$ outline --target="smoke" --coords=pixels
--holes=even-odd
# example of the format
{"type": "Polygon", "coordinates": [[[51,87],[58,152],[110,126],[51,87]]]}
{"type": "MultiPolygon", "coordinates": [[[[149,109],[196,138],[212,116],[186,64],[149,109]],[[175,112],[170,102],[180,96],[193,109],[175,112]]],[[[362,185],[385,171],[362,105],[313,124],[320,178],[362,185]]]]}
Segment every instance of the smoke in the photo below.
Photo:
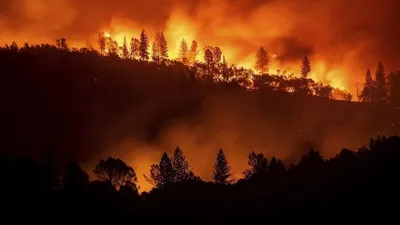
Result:
{"type": "Polygon", "coordinates": [[[151,0],[147,1],[129,0],[86,0],[9,0],[1,2],[0,21],[0,42],[10,42],[14,40],[20,42],[52,42],[61,36],[67,37],[71,42],[81,46],[88,45],[96,45],[96,34],[101,30],[107,30],[121,43],[124,36],[138,36],[142,28],[146,29],[152,37],[156,30],[164,30],[170,45],[171,57],[177,57],[179,42],[183,37],[188,40],[195,39],[203,46],[210,45],[219,46],[223,51],[229,63],[250,67],[254,66],[254,52],[261,46],[265,46],[270,53],[277,54],[289,62],[283,63],[277,59],[271,66],[272,73],[278,69],[285,70],[298,74],[300,59],[308,54],[313,63],[312,78],[334,86],[347,89],[355,95],[356,81],[362,81],[367,68],[373,69],[378,61],[385,61],[389,71],[397,69],[400,46],[399,41],[400,35],[396,28],[399,19],[396,10],[400,5],[397,0],[369,1],[357,0],[323,0],[319,1],[307,0],[292,1],[284,0],[238,0],[230,1],[206,0],[202,1],[194,0],[187,1],[179,0],[151,0]]]}
{"type": "MultiPolygon", "coordinates": [[[[229,62],[253,68],[255,51],[261,46],[265,46],[270,54],[278,54],[278,58],[272,61],[271,72],[280,69],[298,73],[302,57],[308,55],[312,63],[312,78],[337,87],[342,87],[356,94],[356,81],[363,81],[366,68],[374,69],[378,61],[384,61],[387,71],[397,70],[400,54],[400,33],[396,26],[400,22],[397,13],[400,2],[395,0],[299,0],[295,1],[283,0],[146,0],[2,0],[0,4],[0,44],[9,43],[15,40],[19,44],[26,42],[32,43],[47,42],[53,43],[56,38],[65,37],[74,45],[80,46],[91,45],[96,46],[96,34],[102,30],[109,32],[113,38],[121,43],[124,37],[138,36],[141,30],[146,29],[152,39],[156,30],[163,30],[167,37],[171,57],[177,57],[180,39],[184,38],[188,41],[197,40],[201,46],[211,45],[220,47],[229,62]]],[[[187,155],[196,172],[205,178],[210,178],[212,167],[212,160],[219,147],[226,149],[227,156],[236,173],[245,167],[245,157],[250,150],[265,151],[268,156],[275,155],[282,158],[290,159],[293,154],[288,150],[297,148],[294,143],[308,143],[311,139],[317,147],[331,153],[339,150],[344,142],[354,147],[361,145],[360,141],[372,134],[363,123],[372,117],[360,118],[334,107],[323,109],[303,109],[301,112],[287,104],[273,103],[267,104],[275,109],[260,110],[257,100],[242,99],[233,93],[232,95],[212,96],[203,102],[204,108],[200,119],[185,121],[175,121],[158,134],[158,143],[152,144],[129,136],[109,149],[116,156],[120,156],[134,165],[140,179],[142,173],[147,173],[150,164],[158,161],[163,151],[171,151],[179,144],[187,155]],[[350,125],[340,126],[341,119],[354,116],[354,120],[350,125]],[[334,115],[339,120],[333,121],[327,126],[326,121],[334,115]],[[282,133],[276,132],[277,128],[286,127],[290,129],[282,133]],[[271,111],[276,111],[285,115],[274,115],[271,111]],[[298,141],[288,143],[288,139],[298,141]],[[349,130],[343,133],[343,127],[349,130]]],[[[124,122],[111,132],[118,136],[124,122]]],[[[109,150],[96,158],[109,156],[109,150]]],[[[88,168],[94,168],[90,162],[88,168]]]]}

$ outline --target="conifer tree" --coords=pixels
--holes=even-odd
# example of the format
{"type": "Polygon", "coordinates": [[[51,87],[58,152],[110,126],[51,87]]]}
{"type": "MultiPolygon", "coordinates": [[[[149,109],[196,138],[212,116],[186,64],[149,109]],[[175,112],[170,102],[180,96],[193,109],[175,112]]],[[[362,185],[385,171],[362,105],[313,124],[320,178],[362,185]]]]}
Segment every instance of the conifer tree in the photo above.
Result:
{"type": "Polygon", "coordinates": [[[191,178],[191,174],[193,174],[189,164],[181,149],[177,146],[173,154],[172,161],[173,170],[174,178],[174,182],[177,183],[187,180],[189,180],[191,178]]]}
{"type": "Polygon", "coordinates": [[[214,58],[214,65],[218,66],[220,63],[222,59],[222,51],[219,47],[215,47],[214,50],[213,54],[214,58]]]}
{"type": "Polygon", "coordinates": [[[152,53],[152,60],[158,64],[160,64],[160,59],[159,50],[158,46],[159,47],[156,42],[156,40],[154,40],[152,44],[152,49],[151,47],[152,53]]]}
{"type": "Polygon", "coordinates": [[[159,164],[152,164],[150,172],[150,176],[148,177],[144,175],[146,180],[158,188],[161,188],[174,182],[174,175],[173,166],[171,161],[167,153],[165,151],[162,156],[159,164]]]}
{"type": "Polygon", "coordinates": [[[131,38],[130,45],[130,51],[131,59],[137,59],[139,57],[140,49],[140,43],[139,39],[135,38],[131,38]]]}
{"type": "Polygon", "coordinates": [[[155,38],[153,42],[152,49],[152,58],[157,64],[164,63],[167,61],[168,57],[168,48],[166,39],[163,33],[161,32],[156,32],[155,38]]]}
{"type": "Polygon", "coordinates": [[[386,73],[383,64],[380,62],[379,62],[375,76],[376,92],[374,96],[376,102],[383,102],[387,101],[387,82],[386,73]]]}
{"type": "Polygon", "coordinates": [[[253,150],[248,156],[248,164],[250,167],[250,169],[245,170],[244,173],[245,179],[249,179],[255,176],[259,175],[266,174],[268,166],[268,162],[266,158],[264,157],[263,153],[255,153],[253,150]]]}
{"type": "Polygon", "coordinates": [[[311,64],[307,56],[305,56],[302,61],[301,70],[301,72],[302,78],[307,79],[308,75],[311,71],[311,64]]]}
{"type": "Polygon", "coordinates": [[[260,47],[260,48],[257,52],[256,56],[256,60],[255,69],[259,71],[261,74],[268,73],[269,69],[269,59],[268,54],[264,47],[260,47]]]}
{"type": "Polygon", "coordinates": [[[231,178],[232,174],[230,173],[231,169],[231,168],[228,164],[228,162],[226,158],[222,149],[220,149],[218,153],[216,161],[214,165],[213,178],[214,182],[216,182],[217,184],[221,184],[225,185],[230,184],[234,181],[231,178]]]}
{"type": "Polygon", "coordinates": [[[398,107],[400,107],[400,71],[395,72],[397,73],[392,73],[389,78],[390,93],[389,98],[390,103],[398,107]]]}
{"type": "Polygon", "coordinates": [[[281,160],[278,160],[274,157],[273,157],[270,162],[268,166],[268,174],[270,174],[276,176],[280,176],[286,171],[286,167],[285,166],[282,162],[281,160]]]}
{"type": "Polygon", "coordinates": [[[140,37],[139,55],[140,60],[144,61],[148,61],[149,59],[149,41],[148,36],[145,31],[146,30],[142,30],[140,37]]]}
{"type": "Polygon", "coordinates": [[[110,39],[110,42],[108,46],[108,56],[113,57],[118,57],[118,43],[115,41],[110,39]]]}
{"type": "Polygon", "coordinates": [[[366,102],[371,102],[373,98],[374,97],[372,97],[375,92],[375,84],[372,78],[372,76],[370,70],[368,69],[366,73],[364,86],[359,98],[360,98],[361,101],[366,102]]]}
{"type": "Polygon", "coordinates": [[[124,37],[122,49],[122,55],[124,59],[128,59],[129,57],[129,52],[128,50],[126,37],[124,37]]]}
{"type": "Polygon", "coordinates": [[[188,65],[189,63],[189,59],[190,55],[187,43],[185,39],[183,38],[180,44],[179,57],[180,60],[183,64],[188,65]]]}
{"type": "Polygon", "coordinates": [[[161,62],[165,63],[168,59],[168,48],[167,41],[163,32],[161,32],[159,38],[159,44],[160,54],[161,62]]]}
{"type": "Polygon", "coordinates": [[[191,64],[195,63],[197,58],[198,52],[198,46],[197,41],[193,40],[190,47],[190,57],[189,64],[191,64]]]}
{"type": "Polygon", "coordinates": [[[204,55],[204,60],[206,64],[207,70],[207,74],[208,78],[212,78],[213,76],[214,59],[213,59],[214,57],[212,51],[208,48],[206,48],[204,55]]]}
{"type": "Polygon", "coordinates": [[[98,40],[100,55],[104,55],[105,54],[106,46],[106,41],[105,37],[104,32],[100,32],[98,36],[98,40]]]}

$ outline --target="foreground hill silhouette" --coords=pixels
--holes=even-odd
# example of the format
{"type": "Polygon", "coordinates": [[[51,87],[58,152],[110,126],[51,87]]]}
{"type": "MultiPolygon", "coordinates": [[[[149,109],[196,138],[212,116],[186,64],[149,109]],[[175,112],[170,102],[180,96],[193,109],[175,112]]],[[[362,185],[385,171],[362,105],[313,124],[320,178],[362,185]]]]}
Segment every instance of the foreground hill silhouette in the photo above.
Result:
{"type": "MultiPolygon", "coordinates": [[[[28,47],[23,51],[13,47],[0,51],[1,81],[0,94],[2,99],[1,122],[2,126],[0,168],[4,175],[0,187],[3,220],[12,223],[32,222],[45,223],[133,223],[218,224],[238,223],[237,217],[244,218],[246,223],[317,223],[353,221],[362,222],[377,218],[381,222],[394,218],[393,207],[398,201],[398,171],[400,140],[398,136],[399,110],[396,106],[383,104],[379,105],[337,101],[296,92],[292,94],[263,87],[250,92],[235,82],[214,82],[196,77],[192,70],[177,62],[160,65],[115,57],[103,57],[93,50],[65,51],[49,45],[28,47]],[[102,158],[92,170],[97,179],[90,182],[88,174],[78,164],[85,160],[98,160],[93,156],[106,150],[126,137],[134,137],[145,143],[161,143],[164,132],[178,124],[190,126],[202,124],[207,132],[192,129],[189,133],[203,137],[197,146],[218,139],[215,143],[222,143],[218,133],[225,131],[236,133],[222,137],[227,145],[211,158],[195,147],[187,151],[198,158],[206,157],[208,168],[213,168],[213,182],[204,181],[203,175],[192,171],[178,146],[171,157],[164,153],[159,163],[149,167],[146,177],[156,188],[138,195],[137,171],[120,158],[102,158]],[[268,157],[252,151],[248,160],[249,168],[243,171],[245,179],[236,182],[233,178],[230,165],[223,152],[235,152],[236,145],[243,145],[247,153],[255,149],[267,149],[268,157]],[[388,138],[379,136],[368,143],[364,141],[366,137],[375,137],[378,132],[392,137],[388,138]],[[368,144],[354,152],[343,148],[356,149],[368,144]]],[[[188,134],[180,136],[182,142],[186,141],[188,134]]]]}
{"type": "MultiPolygon", "coordinates": [[[[234,184],[221,182],[221,176],[214,176],[217,183],[203,181],[195,177],[177,181],[173,179],[148,193],[138,195],[135,185],[134,170],[118,159],[101,160],[95,170],[100,180],[89,182],[86,172],[73,162],[69,163],[62,173],[58,173],[52,166],[55,162],[45,160],[41,163],[34,163],[31,159],[24,157],[15,158],[2,155],[0,164],[4,175],[1,189],[3,220],[18,223],[24,222],[47,223],[61,220],[64,222],[75,223],[79,222],[125,224],[129,223],[150,224],[157,222],[181,224],[226,224],[235,223],[240,218],[249,223],[289,224],[294,223],[319,224],[329,222],[365,222],[377,219],[382,222],[395,219],[395,204],[399,201],[398,186],[400,137],[394,136],[389,138],[379,137],[370,140],[369,147],[362,147],[356,152],[344,149],[334,157],[326,160],[322,159],[318,151],[311,150],[303,156],[297,165],[291,165],[286,168],[277,158],[263,159],[262,155],[253,152],[249,157],[251,176],[234,184]],[[128,177],[122,172],[124,167],[132,172],[128,177]],[[120,185],[117,191],[114,185],[120,185]],[[134,183],[126,183],[129,179],[134,183]]],[[[216,167],[221,166],[222,149],[216,160],[214,173],[221,173],[216,167]]]]}
{"type": "Polygon", "coordinates": [[[350,148],[355,148],[366,142],[365,138],[379,134],[398,135],[399,108],[395,106],[355,103],[329,100],[323,98],[296,93],[273,91],[266,86],[256,91],[249,91],[239,85],[240,81],[224,82],[212,82],[198,78],[189,68],[178,62],[171,61],[166,65],[101,56],[94,50],[86,49],[71,51],[62,50],[50,45],[37,46],[13,47],[4,48],[0,51],[1,81],[0,94],[2,98],[1,122],[4,133],[1,138],[5,151],[16,153],[28,151],[35,156],[40,155],[43,146],[57,151],[61,159],[74,158],[80,161],[89,160],[98,153],[108,151],[109,148],[127,137],[134,137],[144,143],[162,143],[163,135],[178,126],[187,126],[193,135],[204,136],[203,142],[211,142],[217,134],[226,131],[233,131],[236,137],[251,137],[251,139],[239,138],[236,145],[246,149],[282,149],[288,152],[280,157],[298,159],[303,152],[298,153],[296,146],[311,141],[327,155],[334,155],[343,145],[350,148]],[[201,125],[202,130],[193,129],[201,125]]]}

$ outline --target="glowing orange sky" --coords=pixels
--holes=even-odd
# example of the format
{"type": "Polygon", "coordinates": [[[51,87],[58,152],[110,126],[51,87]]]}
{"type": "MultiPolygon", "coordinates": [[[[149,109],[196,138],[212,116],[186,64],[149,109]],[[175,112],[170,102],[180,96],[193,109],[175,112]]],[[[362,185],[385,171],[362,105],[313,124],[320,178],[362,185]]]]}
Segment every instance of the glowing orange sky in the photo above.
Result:
{"type": "Polygon", "coordinates": [[[278,69],[298,73],[301,58],[305,55],[309,56],[312,62],[313,70],[311,77],[319,81],[348,89],[355,95],[356,82],[362,81],[367,68],[374,69],[379,60],[383,60],[388,70],[396,70],[400,52],[399,35],[395,28],[399,19],[396,10],[400,5],[396,0],[351,0],[322,0],[318,1],[308,0],[291,1],[281,0],[152,0],[145,1],[128,0],[11,0],[0,3],[0,43],[10,42],[15,39],[18,43],[53,42],[57,38],[63,36],[76,46],[96,45],[96,34],[102,30],[106,30],[121,43],[123,36],[138,36],[141,29],[147,29],[151,39],[157,30],[164,31],[168,40],[171,58],[176,57],[180,40],[184,38],[189,42],[196,38],[201,48],[205,45],[220,46],[229,63],[250,67],[254,66],[254,53],[261,46],[265,46],[268,51],[285,57],[285,63],[276,60],[272,62],[271,71],[278,69]]]}

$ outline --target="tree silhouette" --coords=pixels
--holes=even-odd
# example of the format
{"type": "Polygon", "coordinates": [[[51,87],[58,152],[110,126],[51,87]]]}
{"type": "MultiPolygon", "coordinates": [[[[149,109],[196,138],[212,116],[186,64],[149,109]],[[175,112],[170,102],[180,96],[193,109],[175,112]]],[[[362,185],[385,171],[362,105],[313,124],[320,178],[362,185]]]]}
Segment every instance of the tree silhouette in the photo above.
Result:
{"type": "Polygon", "coordinates": [[[213,54],[214,58],[213,56],[214,61],[214,65],[218,66],[222,59],[222,51],[219,47],[215,47],[214,50],[213,54]]]}
{"type": "Polygon", "coordinates": [[[158,40],[159,42],[159,47],[161,62],[164,63],[168,60],[168,47],[167,42],[165,36],[163,32],[161,32],[160,31],[158,40]]]}
{"type": "Polygon", "coordinates": [[[129,53],[127,43],[126,37],[124,36],[123,44],[122,49],[122,55],[124,59],[128,59],[129,57],[129,53]]]}
{"type": "Polygon", "coordinates": [[[305,56],[302,61],[301,70],[301,72],[302,78],[307,79],[308,75],[311,71],[311,64],[307,56],[305,56]]]}
{"type": "Polygon", "coordinates": [[[227,61],[226,60],[225,56],[223,56],[223,58],[221,66],[221,73],[222,77],[225,82],[229,82],[230,76],[228,65],[227,61]]]}
{"type": "Polygon", "coordinates": [[[207,74],[208,78],[212,78],[213,77],[213,73],[214,59],[213,59],[214,57],[212,52],[208,47],[205,51],[204,56],[204,60],[206,64],[207,70],[207,74]]]}
{"type": "Polygon", "coordinates": [[[269,67],[269,59],[268,54],[264,47],[260,47],[256,54],[256,60],[255,69],[259,71],[260,73],[261,74],[268,73],[269,67]]]}
{"type": "Polygon", "coordinates": [[[137,178],[134,169],[126,164],[121,160],[117,158],[117,160],[111,157],[106,160],[100,160],[99,163],[93,171],[98,179],[104,181],[108,182],[114,186],[118,187],[129,184],[130,185],[134,185],[136,188],[137,178]]]}
{"type": "Polygon", "coordinates": [[[67,42],[68,41],[64,38],[61,38],[56,40],[56,44],[57,48],[62,49],[60,50],[68,51],[69,49],[67,42]]]}
{"type": "Polygon", "coordinates": [[[189,164],[179,146],[177,146],[173,154],[172,160],[173,174],[174,178],[174,182],[177,183],[191,179],[192,174],[193,174],[189,164]]]}
{"type": "Polygon", "coordinates": [[[144,61],[148,61],[149,59],[149,51],[148,53],[149,45],[149,41],[148,36],[145,31],[146,30],[142,30],[140,37],[139,55],[140,60],[144,61]]]}
{"type": "Polygon", "coordinates": [[[158,188],[161,188],[174,182],[174,175],[173,166],[171,161],[167,153],[165,151],[162,156],[159,164],[153,164],[150,171],[150,175],[148,178],[145,174],[144,176],[147,181],[158,188]]]}
{"type": "Polygon", "coordinates": [[[395,72],[397,73],[391,73],[391,75],[389,77],[389,82],[390,92],[389,99],[390,103],[396,105],[396,106],[400,106],[400,71],[395,72]]]}
{"type": "Polygon", "coordinates": [[[227,160],[222,149],[220,149],[217,155],[217,158],[215,164],[214,163],[213,179],[217,184],[221,184],[225,185],[230,184],[234,181],[233,180],[229,178],[233,175],[230,172],[231,168],[228,164],[227,160]]]}
{"type": "Polygon", "coordinates": [[[65,173],[63,177],[63,183],[64,189],[69,190],[83,190],[87,188],[89,184],[89,177],[86,171],[85,171],[81,168],[79,164],[71,162],[67,165],[65,173]]]}
{"type": "Polygon", "coordinates": [[[110,39],[110,41],[108,47],[108,56],[111,57],[119,57],[118,52],[118,43],[115,41],[110,39]]]}
{"type": "Polygon", "coordinates": [[[368,69],[366,73],[364,86],[359,98],[360,98],[361,101],[366,102],[370,102],[372,101],[372,97],[375,91],[375,84],[372,78],[370,70],[368,69]]]}
{"type": "Polygon", "coordinates": [[[166,39],[163,33],[161,32],[156,32],[155,39],[153,42],[152,49],[152,58],[157,64],[164,63],[165,63],[168,58],[168,49],[166,39]]]}
{"type": "Polygon", "coordinates": [[[305,169],[308,171],[319,172],[321,172],[316,170],[324,168],[323,167],[324,161],[319,152],[311,149],[308,153],[303,156],[298,164],[298,167],[301,169],[305,169]]]}
{"type": "Polygon", "coordinates": [[[151,47],[152,51],[152,60],[158,64],[160,64],[160,58],[158,46],[156,42],[157,41],[153,41],[152,48],[151,47]]]}
{"type": "Polygon", "coordinates": [[[375,99],[376,97],[376,102],[385,102],[387,99],[387,84],[386,73],[383,65],[382,62],[379,62],[375,76],[375,82],[376,92],[373,96],[375,99]]]}
{"type": "Polygon", "coordinates": [[[187,43],[185,39],[182,39],[181,43],[180,41],[179,58],[180,60],[183,64],[188,65],[189,63],[190,58],[190,54],[187,43]]]}
{"type": "Polygon", "coordinates": [[[273,156],[268,166],[268,174],[270,174],[276,176],[280,176],[284,174],[286,170],[286,169],[285,165],[280,161],[282,160],[278,160],[274,157],[273,156]]]}
{"type": "Polygon", "coordinates": [[[263,153],[255,153],[253,150],[248,156],[248,164],[250,167],[250,169],[247,169],[243,172],[245,179],[251,179],[252,177],[260,175],[268,173],[267,172],[268,166],[268,162],[266,158],[264,157],[263,153]]]}
{"type": "Polygon", "coordinates": [[[135,38],[131,38],[130,45],[130,51],[131,59],[135,59],[139,58],[140,52],[140,43],[139,39],[135,38]]]}
{"type": "Polygon", "coordinates": [[[105,55],[106,47],[106,39],[104,33],[105,32],[100,32],[98,35],[98,40],[100,55],[105,55]]]}
{"type": "Polygon", "coordinates": [[[189,63],[191,64],[195,63],[197,58],[198,52],[198,45],[197,41],[193,40],[190,47],[190,58],[189,63]]]}

